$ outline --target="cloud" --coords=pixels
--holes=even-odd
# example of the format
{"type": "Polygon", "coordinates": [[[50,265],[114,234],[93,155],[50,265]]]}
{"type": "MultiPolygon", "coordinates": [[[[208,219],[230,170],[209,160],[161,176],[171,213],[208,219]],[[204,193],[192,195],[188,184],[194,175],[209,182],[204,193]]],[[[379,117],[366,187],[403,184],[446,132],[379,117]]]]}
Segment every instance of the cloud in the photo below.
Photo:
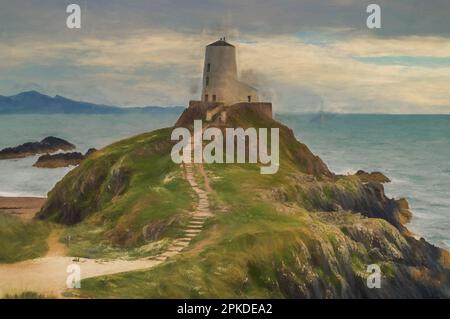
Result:
{"type": "MultiPolygon", "coordinates": [[[[243,65],[252,65],[255,70],[269,76],[278,88],[299,86],[308,89],[312,92],[322,97],[323,101],[333,109],[340,111],[349,111],[396,112],[401,105],[409,105],[409,109],[414,112],[433,112],[434,107],[450,106],[450,93],[447,88],[450,80],[450,68],[446,67],[438,68],[428,68],[420,66],[376,65],[355,60],[354,55],[375,54],[387,55],[405,53],[403,47],[409,47],[410,55],[414,54],[425,55],[427,52],[434,55],[443,55],[448,54],[442,46],[442,42],[424,37],[421,42],[416,38],[407,38],[397,39],[394,44],[392,39],[383,40],[366,38],[362,39],[344,39],[334,42],[329,46],[306,44],[299,39],[292,37],[279,37],[269,39],[256,39],[250,44],[241,44],[240,57],[243,65]],[[369,43],[373,40],[376,46],[367,44],[362,51],[353,43],[369,43]],[[425,43],[427,48],[423,50],[421,43],[425,43]],[[387,48],[384,52],[381,48],[387,48]]],[[[293,104],[287,100],[295,100],[294,89],[290,94],[281,100],[288,104],[293,104]]],[[[303,107],[299,105],[299,111],[303,107]]]]}
{"type": "Polygon", "coordinates": [[[363,36],[359,37],[351,38],[347,38],[346,41],[337,42],[332,44],[333,49],[339,54],[349,55],[359,57],[393,56],[417,56],[440,57],[450,57],[450,37],[432,36],[412,36],[404,37],[382,38],[363,36]]]}
{"type": "MultiPolygon", "coordinates": [[[[352,22],[339,21],[349,14],[354,22],[358,1],[348,0],[333,1],[329,6],[321,1],[302,1],[302,8],[307,12],[316,12],[305,19],[321,18],[306,27],[305,22],[293,17],[291,10],[302,16],[296,1],[284,1],[279,7],[270,1],[250,7],[233,2],[218,1],[216,5],[191,0],[184,2],[151,1],[131,1],[130,7],[124,7],[115,1],[94,3],[88,11],[88,27],[79,35],[48,26],[46,30],[56,32],[55,38],[41,32],[36,38],[20,34],[23,30],[10,20],[0,34],[7,34],[6,40],[0,43],[0,73],[8,75],[0,83],[2,93],[16,93],[17,88],[40,87],[50,94],[63,94],[73,98],[124,106],[145,105],[186,105],[189,99],[199,98],[204,50],[204,45],[225,34],[237,45],[239,64],[242,78],[260,89],[262,98],[273,101],[276,110],[303,111],[327,110],[349,112],[387,112],[391,113],[412,112],[450,112],[450,67],[443,61],[450,56],[450,36],[443,33],[427,35],[379,35],[356,31],[352,22]],[[209,15],[207,22],[220,14],[221,18],[202,26],[189,20],[201,14],[209,15]],[[330,7],[339,12],[345,7],[350,11],[332,22],[324,21],[331,16],[330,7]],[[143,9],[161,7],[160,16],[154,17],[155,12],[150,10],[151,22],[141,16],[143,9]],[[172,25],[158,22],[172,14],[172,9],[176,11],[172,25]],[[248,26],[242,26],[240,22],[246,11],[248,26]],[[121,22],[121,28],[108,31],[117,21],[121,22]],[[92,12],[99,12],[96,20],[92,19],[92,12]],[[299,22],[298,28],[293,27],[295,20],[299,22]],[[401,63],[400,59],[407,59],[409,63],[401,63]],[[266,32],[268,24],[274,29],[266,32]],[[101,13],[102,3],[106,6],[101,13]]],[[[32,12],[36,15],[41,11],[26,6],[18,21],[32,12]]],[[[45,0],[42,8],[53,2],[45,0]]],[[[40,25],[34,19],[30,25],[40,25]]],[[[55,15],[51,11],[47,17],[55,15]]]]}
{"type": "Polygon", "coordinates": [[[235,30],[245,34],[260,35],[281,35],[313,30],[340,29],[353,30],[385,37],[418,35],[425,36],[449,36],[448,12],[450,12],[450,2],[446,0],[379,0],[375,2],[382,7],[382,28],[375,31],[368,31],[365,24],[367,16],[366,6],[374,1],[368,0],[219,0],[211,1],[195,0],[112,0],[78,1],[83,10],[83,26],[81,32],[74,33],[65,28],[65,8],[72,0],[40,0],[37,4],[36,0],[16,0],[0,2],[0,37],[4,38],[27,37],[31,38],[76,39],[95,33],[97,36],[121,38],[137,30],[166,29],[178,30],[187,33],[197,34],[206,29],[216,32],[235,30]]]}

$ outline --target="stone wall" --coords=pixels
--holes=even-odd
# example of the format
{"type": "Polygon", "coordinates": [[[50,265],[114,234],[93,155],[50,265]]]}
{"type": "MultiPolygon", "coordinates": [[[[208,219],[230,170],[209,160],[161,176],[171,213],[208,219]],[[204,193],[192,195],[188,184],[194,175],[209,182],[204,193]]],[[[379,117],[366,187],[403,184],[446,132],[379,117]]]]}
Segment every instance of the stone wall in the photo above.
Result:
{"type": "Polygon", "coordinates": [[[271,119],[273,118],[272,109],[272,103],[264,102],[253,102],[249,103],[247,102],[237,103],[230,106],[225,106],[224,103],[218,102],[189,101],[189,106],[183,113],[175,125],[185,127],[192,127],[194,120],[198,120],[209,121],[218,116],[219,112],[223,123],[226,119],[226,114],[221,114],[225,112],[237,110],[244,110],[248,108],[264,117],[271,119]]]}
{"type": "Polygon", "coordinates": [[[236,108],[251,108],[260,114],[261,114],[269,118],[273,118],[272,107],[272,103],[266,102],[252,102],[250,103],[244,102],[240,103],[237,103],[229,107],[236,108]]]}

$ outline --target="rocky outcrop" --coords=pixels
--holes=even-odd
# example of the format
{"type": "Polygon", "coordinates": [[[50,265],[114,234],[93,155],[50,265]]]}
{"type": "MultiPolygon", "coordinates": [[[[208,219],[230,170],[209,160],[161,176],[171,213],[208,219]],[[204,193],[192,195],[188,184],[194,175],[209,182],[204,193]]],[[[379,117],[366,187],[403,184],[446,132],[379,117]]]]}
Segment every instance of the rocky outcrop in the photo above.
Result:
{"type": "Polygon", "coordinates": [[[404,230],[403,224],[407,221],[406,215],[410,214],[408,205],[405,199],[397,200],[386,197],[383,184],[374,182],[362,183],[356,178],[352,176],[341,177],[337,180],[326,180],[318,181],[302,174],[293,174],[288,177],[284,186],[273,190],[270,196],[275,200],[286,202],[295,202],[311,211],[331,212],[342,211],[351,211],[356,213],[360,213],[367,217],[384,219],[399,229],[404,230]]]}
{"type": "Polygon", "coordinates": [[[388,183],[392,181],[382,173],[380,172],[373,172],[369,173],[365,171],[359,169],[355,175],[363,182],[371,182],[384,183],[388,183]]]}
{"type": "Polygon", "coordinates": [[[84,158],[84,154],[77,152],[72,152],[70,153],[66,153],[52,154],[54,155],[47,154],[39,157],[37,162],[32,166],[42,168],[56,168],[72,166],[77,166],[84,158]]]}
{"type": "Polygon", "coordinates": [[[56,168],[72,166],[76,166],[80,164],[85,158],[97,150],[92,148],[87,151],[85,155],[81,153],[77,152],[61,153],[50,155],[52,154],[47,154],[39,157],[37,161],[33,166],[40,168],[56,168]]]}
{"type": "Polygon", "coordinates": [[[398,207],[398,218],[402,224],[406,224],[410,221],[412,217],[412,213],[410,210],[409,204],[407,200],[404,198],[402,198],[397,201],[398,207]]]}
{"type": "Polygon", "coordinates": [[[65,140],[55,137],[51,136],[46,138],[39,142],[31,142],[25,143],[19,146],[15,147],[6,148],[0,151],[0,159],[13,159],[22,158],[39,154],[53,153],[59,151],[66,151],[74,149],[75,145],[72,144],[65,140]]]}
{"type": "Polygon", "coordinates": [[[322,223],[336,229],[330,240],[317,236],[301,243],[291,251],[291,257],[285,261],[274,265],[274,269],[278,286],[286,298],[441,298],[450,295],[448,279],[450,274],[449,268],[442,264],[440,260],[446,252],[422,240],[418,241],[411,237],[404,236],[387,222],[369,218],[346,221],[342,214],[336,213],[324,213],[320,218],[322,223]],[[368,272],[367,265],[376,264],[380,269],[380,279],[381,287],[377,289],[369,289],[367,285],[368,272]]]}

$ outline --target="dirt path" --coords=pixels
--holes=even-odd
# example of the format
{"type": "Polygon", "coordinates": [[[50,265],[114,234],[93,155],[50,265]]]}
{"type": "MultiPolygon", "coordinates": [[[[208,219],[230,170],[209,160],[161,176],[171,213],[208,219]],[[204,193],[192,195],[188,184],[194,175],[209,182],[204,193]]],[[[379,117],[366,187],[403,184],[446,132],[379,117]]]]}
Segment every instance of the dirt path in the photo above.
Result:
{"type": "MultiPolygon", "coordinates": [[[[174,243],[163,253],[157,256],[153,257],[154,260],[163,261],[183,251],[190,243],[193,238],[201,232],[205,222],[208,217],[212,216],[210,209],[210,205],[207,191],[200,188],[195,178],[194,169],[194,164],[188,164],[184,164],[185,177],[198,198],[198,203],[195,210],[191,214],[189,223],[184,232],[184,236],[174,241],[174,243]]],[[[203,164],[196,164],[197,169],[200,165],[203,169],[203,164]]],[[[203,170],[202,177],[206,178],[203,170]]]]}
{"type": "Polygon", "coordinates": [[[61,237],[62,230],[55,230],[53,231],[52,231],[47,240],[48,249],[47,253],[45,257],[66,256],[67,248],[64,244],[59,241],[60,235],[61,237]]]}
{"type": "Polygon", "coordinates": [[[31,291],[50,296],[61,297],[66,288],[66,281],[69,274],[66,270],[69,265],[76,264],[80,266],[81,274],[81,279],[85,279],[100,276],[152,268],[162,263],[169,258],[178,254],[188,247],[192,239],[201,232],[206,219],[212,215],[208,196],[209,184],[202,165],[184,164],[185,177],[198,197],[196,208],[191,214],[190,222],[186,229],[183,237],[174,241],[168,249],[159,255],[151,258],[145,258],[132,261],[126,260],[114,260],[105,262],[89,259],[80,259],[64,256],[67,248],[57,240],[60,236],[59,231],[53,231],[48,239],[49,251],[45,257],[25,261],[13,264],[0,264],[0,297],[6,294],[16,294],[26,291],[31,291]],[[206,190],[201,189],[196,181],[194,171],[196,167],[205,180],[206,190]]]}

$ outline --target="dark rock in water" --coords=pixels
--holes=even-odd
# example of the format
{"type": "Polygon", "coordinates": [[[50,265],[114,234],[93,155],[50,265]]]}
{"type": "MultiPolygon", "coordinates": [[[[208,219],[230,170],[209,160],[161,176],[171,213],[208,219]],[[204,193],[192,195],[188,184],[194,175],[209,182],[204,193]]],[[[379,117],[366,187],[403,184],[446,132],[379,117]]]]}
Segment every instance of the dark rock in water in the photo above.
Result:
{"type": "Polygon", "coordinates": [[[64,153],[52,154],[54,155],[47,154],[39,157],[38,161],[32,166],[42,168],[56,168],[72,166],[76,166],[80,164],[82,160],[83,160],[91,154],[97,151],[95,148],[92,148],[87,151],[85,155],[81,153],[77,152],[64,153]]]}
{"type": "Polygon", "coordinates": [[[358,170],[356,174],[362,182],[369,182],[388,183],[392,181],[382,173],[380,172],[373,172],[369,173],[365,171],[361,170],[358,170]]]}
{"type": "Polygon", "coordinates": [[[79,165],[80,162],[84,159],[84,155],[78,152],[73,152],[69,153],[65,153],[53,154],[54,155],[48,154],[39,157],[38,161],[32,166],[42,168],[56,168],[79,165]]]}
{"type": "Polygon", "coordinates": [[[13,159],[22,158],[39,154],[52,153],[62,150],[63,151],[73,150],[76,146],[62,139],[55,137],[51,136],[46,138],[39,142],[31,142],[25,143],[19,146],[15,147],[6,148],[0,151],[0,159],[13,159]]]}

